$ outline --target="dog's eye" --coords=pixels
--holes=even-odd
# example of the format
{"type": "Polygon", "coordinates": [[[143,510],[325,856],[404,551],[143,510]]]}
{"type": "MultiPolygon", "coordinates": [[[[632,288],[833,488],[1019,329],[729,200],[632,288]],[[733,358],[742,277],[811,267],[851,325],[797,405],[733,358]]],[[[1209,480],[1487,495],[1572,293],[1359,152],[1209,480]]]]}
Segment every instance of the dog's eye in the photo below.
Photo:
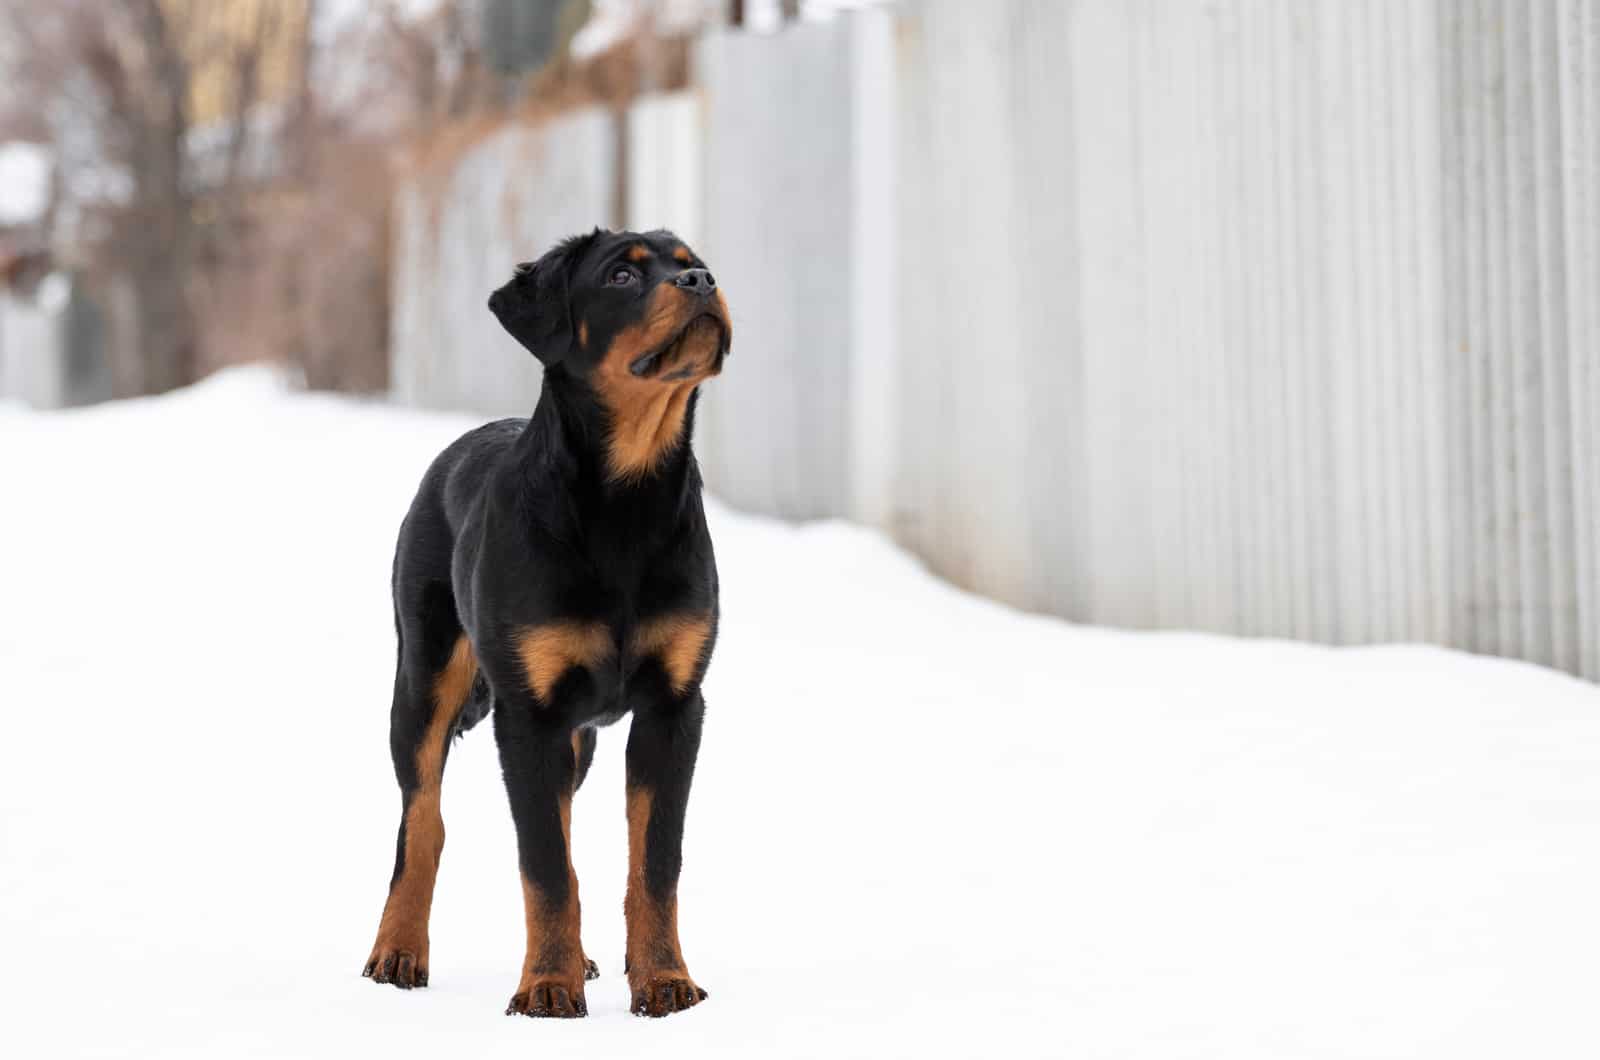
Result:
{"type": "Polygon", "coordinates": [[[611,285],[622,286],[630,284],[638,277],[632,268],[625,266],[619,266],[613,270],[608,281],[611,285]]]}

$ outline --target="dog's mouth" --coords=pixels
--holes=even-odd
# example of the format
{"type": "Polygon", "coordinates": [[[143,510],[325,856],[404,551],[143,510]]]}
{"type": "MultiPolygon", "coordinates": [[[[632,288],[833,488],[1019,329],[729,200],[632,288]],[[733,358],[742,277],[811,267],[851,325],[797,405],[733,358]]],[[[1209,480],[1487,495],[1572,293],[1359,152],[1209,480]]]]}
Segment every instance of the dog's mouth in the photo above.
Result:
{"type": "Polygon", "coordinates": [[[718,371],[727,352],[729,336],[728,324],[718,314],[707,312],[693,317],[664,345],[633,360],[628,367],[633,376],[643,378],[658,378],[662,381],[686,380],[718,371]]]}

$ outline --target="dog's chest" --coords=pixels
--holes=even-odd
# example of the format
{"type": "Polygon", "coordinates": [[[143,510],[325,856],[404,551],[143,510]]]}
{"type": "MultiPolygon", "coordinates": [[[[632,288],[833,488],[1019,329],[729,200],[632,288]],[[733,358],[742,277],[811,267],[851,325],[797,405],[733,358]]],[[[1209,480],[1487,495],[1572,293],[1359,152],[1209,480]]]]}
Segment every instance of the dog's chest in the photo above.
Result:
{"type": "Polygon", "coordinates": [[[522,629],[515,644],[529,687],[541,704],[556,706],[565,690],[582,687],[593,694],[597,713],[622,713],[630,684],[645,677],[663,680],[674,695],[684,695],[698,676],[712,635],[711,615],[684,610],[671,612],[640,622],[623,624],[578,620],[552,622],[522,629]],[[586,675],[588,684],[574,679],[586,675]]]}

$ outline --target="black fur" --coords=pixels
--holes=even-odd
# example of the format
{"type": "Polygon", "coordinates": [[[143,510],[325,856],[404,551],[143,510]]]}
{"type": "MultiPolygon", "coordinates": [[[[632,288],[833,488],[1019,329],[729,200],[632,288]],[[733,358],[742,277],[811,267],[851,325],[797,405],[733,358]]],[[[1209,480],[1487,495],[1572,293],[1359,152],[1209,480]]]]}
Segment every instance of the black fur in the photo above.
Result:
{"type": "MultiPolygon", "coordinates": [[[[653,807],[646,832],[645,885],[653,900],[675,902],[683,824],[705,708],[699,688],[714,645],[718,608],[717,570],[701,502],[701,478],[689,443],[697,391],[688,394],[680,428],[644,471],[618,472],[613,445],[627,411],[603,383],[603,371],[627,367],[623,386],[681,386],[695,366],[668,373],[671,350],[631,348],[652,310],[673,309],[674,342],[698,317],[713,322],[721,339],[705,375],[719,371],[731,339],[725,306],[703,264],[670,233],[595,232],[560,243],[491,296],[488,304],[507,330],[546,366],[542,390],[530,419],[506,419],[472,430],[445,449],[429,468],[400,530],[391,579],[399,647],[390,742],[404,807],[409,813],[422,783],[417,764],[436,709],[440,679],[464,634],[478,666],[470,694],[449,728],[455,736],[492,714],[525,879],[550,907],[572,898],[560,807],[582,781],[595,751],[595,728],[633,714],[626,752],[630,790],[646,791],[653,807]],[[574,623],[603,626],[614,649],[604,661],[566,667],[543,698],[534,691],[522,648],[527,631],[574,623]],[[636,636],[653,621],[678,615],[703,616],[710,628],[687,681],[675,683],[666,656],[637,650],[636,636]]],[[[524,980],[564,967],[580,957],[553,943],[529,954],[524,980]]],[[[385,941],[383,930],[367,972],[382,981],[394,950],[405,960],[406,942],[385,941]]],[[[408,865],[407,826],[403,815],[390,898],[408,865]]],[[[567,1011],[535,1012],[535,999],[512,1007],[533,1014],[582,1014],[582,994],[566,998],[567,1011]]],[[[415,963],[426,981],[426,941],[415,963]]]]}

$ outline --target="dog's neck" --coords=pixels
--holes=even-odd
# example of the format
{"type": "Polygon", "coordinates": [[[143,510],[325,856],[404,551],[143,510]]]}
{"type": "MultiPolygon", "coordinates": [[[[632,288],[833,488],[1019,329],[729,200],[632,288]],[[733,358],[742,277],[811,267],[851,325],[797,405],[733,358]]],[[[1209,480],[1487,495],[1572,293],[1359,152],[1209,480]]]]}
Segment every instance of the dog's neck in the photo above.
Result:
{"type": "Polygon", "coordinates": [[[591,384],[557,367],[545,371],[540,397],[524,435],[520,457],[531,469],[553,472],[612,498],[683,490],[693,464],[692,437],[697,388],[687,393],[680,426],[650,467],[619,474],[614,464],[616,432],[630,430],[636,425],[614,423],[612,411],[591,384]]]}

